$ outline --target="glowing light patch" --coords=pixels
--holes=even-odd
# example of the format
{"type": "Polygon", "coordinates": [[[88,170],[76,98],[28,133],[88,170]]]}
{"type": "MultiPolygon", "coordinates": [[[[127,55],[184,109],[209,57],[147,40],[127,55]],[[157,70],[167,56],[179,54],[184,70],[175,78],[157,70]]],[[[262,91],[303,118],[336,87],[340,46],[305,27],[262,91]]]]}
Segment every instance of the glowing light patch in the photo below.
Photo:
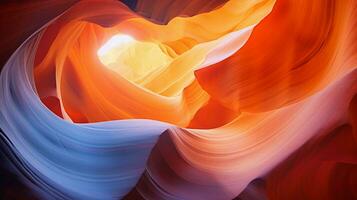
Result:
{"type": "Polygon", "coordinates": [[[128,35],[115,35],[110,39],[98,50],[97,54],[100,58],[101,57],[108,53],[108,51],[109,51],[117,46],[123,45],[132,42],[136,41],[135,40],[134,38],[128,35]]]}
{"type": "Polygon", "coordinates": [[[166,54],[166,47],[163,45],[158,43],[150,42],[137,41],[132,36],[119,34],[114,36],[110,39],[98,50],[97,54],[101,62],[108,68],[118,73],[122,76],[129,80],[138,84],[140,84],[140,80],[143,80],[147,75],[158,71],[169,64],[173,60],[170,56],[166,54]]]}

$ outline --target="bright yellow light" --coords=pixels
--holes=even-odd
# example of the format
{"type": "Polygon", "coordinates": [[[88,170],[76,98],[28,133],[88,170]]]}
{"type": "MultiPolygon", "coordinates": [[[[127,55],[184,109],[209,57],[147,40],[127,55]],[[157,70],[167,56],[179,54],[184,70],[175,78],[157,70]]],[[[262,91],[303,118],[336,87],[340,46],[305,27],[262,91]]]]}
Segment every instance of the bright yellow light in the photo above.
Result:
{"type": "Polygon", "coordinates": [[[161,44],[157,44],[152,42],[144,42],[135,40],[134,38],[128,35],[119,34],[114,36],[110,39],[98,50],[97,54],[100,60],[105,66],[114,71],[118,73],[122,76],[131,81],[136,83],[144,78],[148,75],[163,68],[172,61],[172,57],[165,53],[166,52],[165,48],[161,44]]]}

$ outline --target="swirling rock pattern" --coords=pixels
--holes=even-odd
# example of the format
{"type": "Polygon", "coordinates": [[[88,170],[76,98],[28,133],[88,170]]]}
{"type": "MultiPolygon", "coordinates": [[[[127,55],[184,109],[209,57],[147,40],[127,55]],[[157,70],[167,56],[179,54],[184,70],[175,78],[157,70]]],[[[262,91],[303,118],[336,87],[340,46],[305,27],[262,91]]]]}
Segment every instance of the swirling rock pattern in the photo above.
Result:
{"type": "Polygon", "coordinates": [[[166,0],[110,1],[89,0],[85,1],[48,1],[41,5],[37,2],[19,4],[7,2],[0,7],[10,20],[20,16],[36,16],[37,20],[31,21],[16,28],[1,15],[3,25],[9,25],[9,30],[20,30],[17,34],[2,37],[1,44],[5,44],[0,56],[10,56],[2,69],[0,79],[0,117],[1,139],[9,162],[20,178],[34,193],[37,198],[46,199],[262,199],[357,199],[357,28],[357,1],[319,0],[196,0],[190,1],[166,0]],[[37,8],[47,8],[46,12],[37,8]]]}

